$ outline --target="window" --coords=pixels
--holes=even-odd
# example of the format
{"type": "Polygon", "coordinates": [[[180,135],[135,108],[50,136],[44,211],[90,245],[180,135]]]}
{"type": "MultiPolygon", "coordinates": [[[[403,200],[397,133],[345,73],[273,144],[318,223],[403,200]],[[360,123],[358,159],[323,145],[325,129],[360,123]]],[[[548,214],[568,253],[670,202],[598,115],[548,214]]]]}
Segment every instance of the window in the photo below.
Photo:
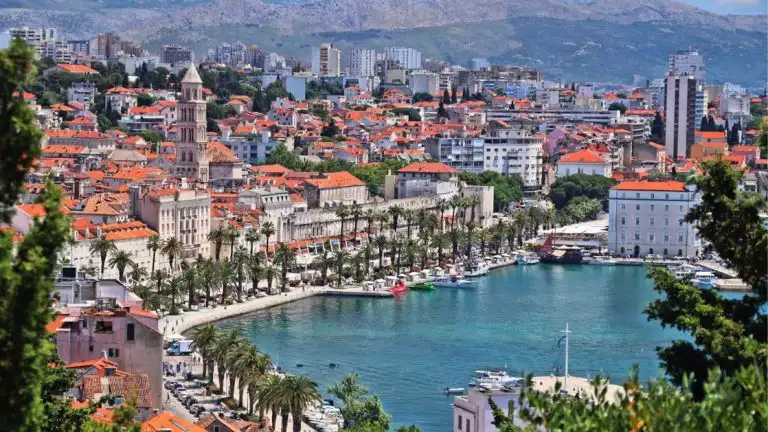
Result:
{"type": "Polygon", "coordinates": [[[683,235],[679,235],[678,238],[678,243],[683,243],[684,239],[684,236],[683,235]]]}
{"type": "Polygon", "coordinates": [[[219,425],[214,425],[213,432],[220,432],[220,430],[219,425]]]}
{"type": "Polygon", "coordinates": [[[641,194],[639,192],[637,193],[636,194],[636,198],[640,198],[641,194]]]}
{"type": "Polygon", "coordinates": [[[462,427],[463,419],[462,415],[459,415],[458,418],[458,430],[462,430],[462,427]]]}
{"type": "Polygon", "coordinates": [[[135,340],[135,324],[131,323],[130,323],[128,324],[127,325],[127,341],[131,341],[135,340]]]}
{"type": "Polygon", "coordinates": [[[626,223],[625,217],[621,217],[621,224],[623,227],[626,223]]]}
{"type": "Polygon", "coordinates": [[[634,233],[634,239],[639,241],[640,239],[640,233],[634,233]]]}
{"type": "Polygon", "coordinates": [[[665,233],[664,236],[664,242],[667,243],[669,242],[669,237],[668,233],[665,233]]]}
{"type": "Polygon", "coordinates": [[[624,241],[626,240],[626,235],[623,231],[621,234],[621,240],[624,241]]]}
{"type": "Polygon", "coordinates": [[[635,219],[635,225],[638,226],[640,225],[640,219],[641,218],[637,217],[635,219]]]}
{"type": "Polygon", "coordinates": [[[655,209],[655,205],[651,204],[650,206],[650,210],[652,213],[655,209]]]}
{"type": "Polygon", "coordinates": [[[650,226],[654,226],[655,222],[655,218],[654,217],[650,217],[649,220],[650,226]]]}
{"type": "Polygon", "coordinates": [[[669,194],[667,194],[669,193],[665,194],[665,199],[669,199],[669,194]]]}
{"type": "Polygon", "coordinates": [[[621,210],[626,210],[626,206],[625,204],[621,204],[621,210]]]}
{"type": "Polygon", "coordinates": [[[640,211],[640,204],[636,204],[636,211],[640,211]]]}
{"type": "Polygon", "coordinates": [[[666,213],[667,212],[669,211],[669,205],[665,205],[664,209],[666,213]]]}
{"type": "Polygon", "coordinates": [[[654,233],[650,233],[649,236],[649,242],[653,243],[655,240],[655,235],[654,233]]]}
{"type": "Polygon", "coordinates": [[[107,354],[109,358],[115,358],[119,357],[119,349],[117,348],[109,348],[107,354]]]}
{"type": "Polygon", "coordinates": [[[665,217],[664,222],[665,227],[668,227],[669,225],[669,218],[665,217]]]}
{"type": "Polygon", "coordinates": [[[110,321],[97,321],[96,323],[96,327],[95,331],[98,333],[112,333],[113,331],[112,326],[112,322],[110,321]]]}
{"type": "Polygon", "coordinates": [[[471,432],[470,429],[470,420],[468,419],[466,419],[466,432],[471,432]]]}

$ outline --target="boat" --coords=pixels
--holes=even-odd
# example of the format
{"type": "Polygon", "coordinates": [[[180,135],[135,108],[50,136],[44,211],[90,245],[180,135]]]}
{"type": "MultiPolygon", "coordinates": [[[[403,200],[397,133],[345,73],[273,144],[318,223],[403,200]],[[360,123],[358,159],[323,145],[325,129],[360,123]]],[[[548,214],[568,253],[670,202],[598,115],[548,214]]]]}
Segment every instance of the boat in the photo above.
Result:
{"type": "Polygon", "coordinates": [[[590,264],[595,265],[616,265],[618,261],[609,256],[601,256],[597,255],[599,256],[594,256],[592,260],[591,259],[590,264]]]}
{"type": "Polygon", "coordinates": [[[675,266],[669,266],[668,269],[674,276],[676,280],[687,280],[694,277],[695,273],[700,270],[697,266],[686,263],[675,266]]]}
{"type": "Polygon", "coordinates": [[[432,282],[421,282],[411,286],[410,288],[414,290],[430,291],[435,290],[435,288],[432,282]]]}
{"type": "Polygon", "coordinates": [[[540,260],[539,258],[532,254],[519,254],[517,258],[517,264],[520,265],[532,265],[537,264],[541,261],[540,260]]]}
{"type": "Polygon", "coordinates": [[[491,369],[489,370],[476,370],[474,378],[468,383],[472,387],[483,387],[488,389],[499,388],[506,386],[518,385],[524,379],[522,378],[508,375],[507,371],[503,369],[491,369]]]}
{"type": "Polygon", "coordinates": [[[398,281],[390,290],[391,293],[396,295],[399,294],[404,294],[407,290],[408,289],[406,285],[401,281],[403,280],[398,280],[398,281]]]}
{"type": "Polygon", "coordinates": [[[464,277],[478,277],[483,276],[488,274],[490,268],[488,264],[484,261],[476,262],[471,263],[464,273],[464,277]]]}
{"type": "Polygon", "coordinates": [[[448,278],[441,278],[436,280],[432,283],[434,287],[459,288],[471,288],[475,286],[475,282],[470,280],[464,279],[460,279],[455,276],[448,278]]]}
{"type": "Polygon", "coordinates": [[[571,246],[557,246],[548,249],[542,250],[539,254],[541,262],[547,263],[566,264],[579,264],[583,261],[583,256],[579,247],[571,246]]]}
{"type": "Polygon", "coordinates": [[[691,279],[691,283],[695,286],[702,289],[712,289],[716,287],[716,281],[715,276],[712,272],[704,271],[695,272],[693,279],[691,279]]]}
{"type": "Polygon", "coordinates": [[[464,393],[465,389],[466,388],[448,388],[448,387],[444,389],[444,393],[447,395],[459,395],[464,393]]]}

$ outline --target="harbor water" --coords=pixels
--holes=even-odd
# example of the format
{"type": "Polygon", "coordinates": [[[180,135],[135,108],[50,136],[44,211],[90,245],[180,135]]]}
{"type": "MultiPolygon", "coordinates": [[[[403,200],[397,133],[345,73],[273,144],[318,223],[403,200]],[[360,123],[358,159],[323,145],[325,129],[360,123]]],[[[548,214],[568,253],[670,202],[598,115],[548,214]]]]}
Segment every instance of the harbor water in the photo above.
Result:
{"type": "Polygon", "coordinates": [[[641,378],[646,379],[662,374],[655,349],[683,336],[675,330],[662,328],[658,322],[649,322],[642,310],[656,295],[644,268],[631,266],[542,265],[514,266],[493,271],[472,289],[441,288],[433,292],[410,291],[400,299],[316,297],[216,323],[219,328],[237,328],[285,370],[309,376],[318,383],[324,396],[326,387],[350,372],[359,371],[362,383],[381,398],[386,409],[393,417],[393,426],[416,424],[425,432],[444,432],[452,429],[452,398],[441,393],[445,387],[466,387],[474,370],[506,366],[511,376],[527,372],[545,376],[555,372],[563,373],[564,351],[557,343],[567,320],[571,329],[569,370],[571,375],[588,376],[602,375],[619,384],[624,381],[632,365],[638,365],[641,378]]]}

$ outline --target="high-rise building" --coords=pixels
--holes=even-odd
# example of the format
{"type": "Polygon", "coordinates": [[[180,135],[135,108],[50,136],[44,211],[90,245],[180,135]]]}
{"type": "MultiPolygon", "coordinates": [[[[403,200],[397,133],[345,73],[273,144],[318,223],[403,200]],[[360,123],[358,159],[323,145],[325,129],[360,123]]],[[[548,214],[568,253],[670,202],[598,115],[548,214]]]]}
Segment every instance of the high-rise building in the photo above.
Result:
{"type": "Polygon", "coordinates": [[[434,73],[422,70],[420,71],[415,71],[410,74],[409,81],[410,89],[413,94],[422,93],[427,93],[434,96],[439,90],[439,75],[434,73]]]}
{"type": "Polygon", "coordinates": [[[57,30],[53,28],[43,28],[31,29],[27,27],[21,28],[13,28],[9,29],[9,34],[12,39],[20,39],[25,41],[26,43],[35,47],[39,58],[50,58],[59,63],[71,63],[73,59],[68,42],[59,39],[59,35],[57,30]]]}
{"type": "Polygon", "coordinates": [[[489,70],[491,65],[489,61],[485,58],[473,58],[471,61],[471,70],[489,70]]]}
{"type": "Polygon", "coordinates": [[[201,183],[207,183],[209,176],[209,165],[207,155],[206,110],[206,102],[202,93],[202,81],[193,62],[181,82],[181,96],[177,105],[178,113],[177,121],[178,129],[176,159],[176,172],[179,177],[192,178],[201,183]]]}
{"type": "Polygon", "coordinates": [[[705,79],[705,72],[706,72],[704,56],[701,55],[698,49],[690,48],[685,50],[679,50],[674,54],[669,56],[668,69],[668,73],[674,75],[686,75],[693,76],[701,84],[705,79]]]}
{"type": "Polygon", "coordinates": [[[690,157],[691,148],[694,143],[694,131],[696,124],[696,113],[697,81],[695,77],[687,75],[668,75],[665,80],[665,142],[666,154],[676,160],[690,157]]]}
{"type": "Polygon", "coordinates": [[[404,69],[418,69],[422,68],[422,54],[421,52],[411,48],[399,47],[390,47],[385,49],[385,58],[391,60],[397,60],[404,69]]]}
{"type": "Polygon", "coordinates": [[[369,77],[375,75],[376,51],[371,49],[351,49],[349,53],[350,58],[349,60],[350,64],[349,68],[351,77],[369,77]]]}
{"type": "Polygon", "coordinates": [[[317,47],[312,47],[312,73],[320,77],[335,77],[340,76],[341,67],[340,60],[340,50],[334,47],[329,43],[324,43],[317,47]]]}
{"type": "Polygon", "coordinates": [[[161,63],[171,64],[181,62],[190,62],[194,61],[194,54],[192,50],[178,45],[163,45],[161,52],[161,63]]]}

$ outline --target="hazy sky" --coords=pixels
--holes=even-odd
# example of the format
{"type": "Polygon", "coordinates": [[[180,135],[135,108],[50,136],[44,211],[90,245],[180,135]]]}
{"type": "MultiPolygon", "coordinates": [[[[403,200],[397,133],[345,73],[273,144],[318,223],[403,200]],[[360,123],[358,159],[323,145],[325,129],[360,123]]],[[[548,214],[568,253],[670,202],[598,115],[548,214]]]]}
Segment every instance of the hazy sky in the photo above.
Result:
{"type": "Polygon", "coordinates": [[[725,14],[768,14],[768,0],[680,0],[684,2],[713,12],[725,14]]]}

